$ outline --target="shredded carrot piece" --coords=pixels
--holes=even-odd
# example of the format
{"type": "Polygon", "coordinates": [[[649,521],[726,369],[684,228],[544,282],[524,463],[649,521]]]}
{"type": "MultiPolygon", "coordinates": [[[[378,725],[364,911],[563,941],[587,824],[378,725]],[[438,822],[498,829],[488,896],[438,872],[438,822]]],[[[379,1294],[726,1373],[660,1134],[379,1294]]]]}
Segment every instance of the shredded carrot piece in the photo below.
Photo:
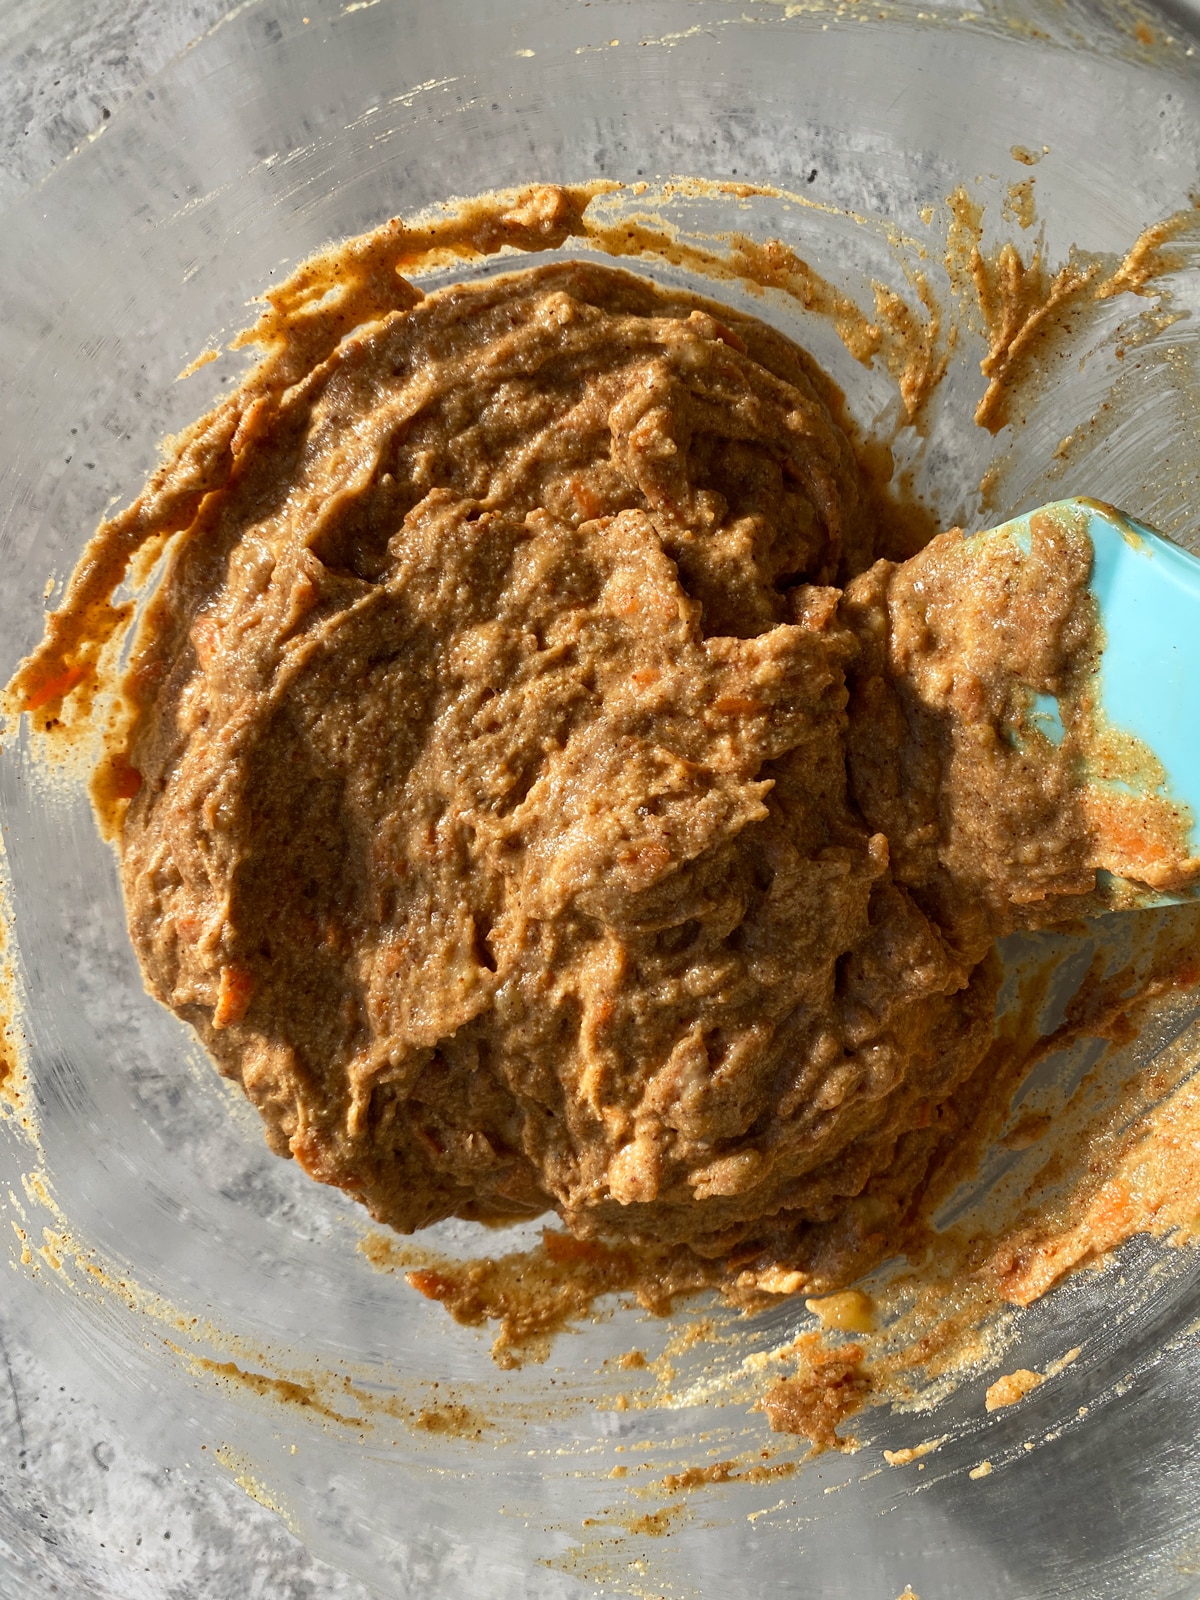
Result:
{"type": "Polygon", "coordinates": [[[45,680],[35,689],[29,693],[24,703],[24,710],[33,711],[53,700],[64,697],[86,677],[89,669],[86,665],[79,664],[67,668],[61,672],[45,680]]]}
{"type": "Polygon", "coordinates": [[[213,1027],[220,1028],[235,1025],[243,1020],[250,1003],[255,986],[255,976],[247,969],[234,964],[221,969],[217,1004],[213,1016],[213,1027]]]}
{"type": "Polygon", "coordinates": [[[752,697],[731,693],[720,696],[713,701],[713,710],[722,715],[756,715],[765,709],[764,703],[760,700],[752,697]]]}

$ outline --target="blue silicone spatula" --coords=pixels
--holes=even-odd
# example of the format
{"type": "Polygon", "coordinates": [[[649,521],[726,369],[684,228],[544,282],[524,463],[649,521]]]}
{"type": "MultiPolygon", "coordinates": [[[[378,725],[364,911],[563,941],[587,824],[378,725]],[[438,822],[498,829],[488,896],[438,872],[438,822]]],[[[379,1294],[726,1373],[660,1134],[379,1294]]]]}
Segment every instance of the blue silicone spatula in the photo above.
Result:
{"type": "MultiPolygon", "coordinates": [[[[1096,683],[1100,705],[1108,724],[1137,739],[1158,759],[1157,789],[1193,819],[1189,853],[1200,857],[1200,852],[1200,712],[1200,559],[1135,519],[1102,502],[1080,496],[1057,502],[975,535],[971,539],[1012,540],[1027,552],[1031,542],[1030,518],[1047,515],[1069,519],[1075,528],[1085,528],[1094,550],[1089,588],[1097,604],[1103,647],[1096,683]]],[[[1189,886],[1177,891],[1137,890],[1136,904],[1151,905],[1196,898],[1200,891],[1189,886]]],[[[1039,696],[1035,712],[1050,739],[1060,727],[1056,703],[1050,696],[1039,696]]]]}

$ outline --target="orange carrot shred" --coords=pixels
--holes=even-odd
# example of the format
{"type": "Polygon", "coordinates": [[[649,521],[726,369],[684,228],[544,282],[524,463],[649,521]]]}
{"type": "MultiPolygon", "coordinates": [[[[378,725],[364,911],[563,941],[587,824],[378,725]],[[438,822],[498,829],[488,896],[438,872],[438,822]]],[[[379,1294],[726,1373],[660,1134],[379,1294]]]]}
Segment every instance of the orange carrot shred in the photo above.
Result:
{"type": "Polygon", "coordinates": [[[86,677],[89,669],[86,665],[79,664],[67,668],[63,671],[45,680],[27,695],[24,705],[25,711],[33,711],[53,700],[63,697],[86,677]]]}
{"type": "Polygon", "coordinates": [[[223,1028],[241,1023],[249,1006],[255,986],[255,975],[244,967],[230,965],[221,968],[218,999],[213,1018],[213,1028],[223,1028]]]}

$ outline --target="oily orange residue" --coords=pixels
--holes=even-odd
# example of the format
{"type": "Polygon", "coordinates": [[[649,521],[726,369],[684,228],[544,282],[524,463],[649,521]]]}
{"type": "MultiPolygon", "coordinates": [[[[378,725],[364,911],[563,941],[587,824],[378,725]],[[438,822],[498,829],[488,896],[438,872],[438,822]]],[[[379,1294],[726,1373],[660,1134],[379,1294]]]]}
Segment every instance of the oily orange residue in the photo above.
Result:
{"type": "Polygon", "coordinates": [[[108,819],[104,832],[110,838],[115,830],[113,824],[123,808],[123,803],[133,798],[140,790],[143,776],[138,769],[130,764],[122,750],[108,750],[97,765],[91,780],[91,793],[99,818],[108,819]]]}

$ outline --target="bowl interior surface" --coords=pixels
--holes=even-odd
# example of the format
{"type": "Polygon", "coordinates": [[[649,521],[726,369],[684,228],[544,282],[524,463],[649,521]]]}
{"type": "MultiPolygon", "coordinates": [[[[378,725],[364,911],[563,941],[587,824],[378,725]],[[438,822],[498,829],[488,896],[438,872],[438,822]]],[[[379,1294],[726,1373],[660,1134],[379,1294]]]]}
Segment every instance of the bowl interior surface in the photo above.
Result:
{"type": "MultiPolygon", "coordinates": [[[[610,1477],[624,1463],[650,1481],[669,1470],[782,1443],[753,1405],[740,1364],[811,1320],[791,1301],[729,1329],[729,1343],[677,1350],[696,1305],[664,1323],[623,1308],[558,1340],[547,1363],[503,1373],[489,1360],[489,1331],[460,1327],[358,1251],[369,1219],[264,1150],[256,1116],[216,1076],[186,1029],[145,995],[125,930],[115,865],[75,776],[51,773],[11,734],[0,752],[1,859],[36,1145],[17,1114],[0,1120],[0,1191],[7,1193],[8,1306],[17,1338],[163,1460],[203,1473],[220,1449],[323,1557],[388,1596],[756,1593],[841,1600],[956,1597],[1194,1595],[1200,1560],[1200,1347],[1191,1336],[1200,1278],[1192,1253],[1134,1241],[1115,1270],[1074,1278],[1021,1317],[1008,1364],[1037,1367],[1079,1344],[1081,1359],[1023,1406],[985,1418],[982,1377],[951,1394],[932,1416],[868,1413],[858,1455],[823,1456],[777,1484],[710,1484],[654,1537],[637,1519],[658,1506],[610,1477]],[[342,1380],[396,1410],[285,1404],[215,1370],[228,1361],[328,1395],[342,1380]],[[635,1345],[653,1361],[675,1339],[670,1399],[634,1388],[612,1359],[635,1345]],[[411,1425],[447,1394],[488,1421],[481,1440],[411,1425]],[[21,1253],[64,1219],[101,1274],[21,1253]],[[879,1470],[881,1452],[945,1434],[922,1468],[879,1470]]],[[[0,239],[0,673],[5,677],[39,636],[48,577],[60,587],[104,509],[137,493],[164,434],[193,420],[245,367],[228,351],[182,384],[176,374],[250,320],[249,298],[323,244],[447,199],[530,181],[726,179],[777,186],[786,196],[651,194],[658,212],[683,230],[779,238],[868,307],[874,279],[904,287],[892,234],[927,243],[934,275],[947,195],[966,183],[997,232],[1008,185],[1029,176],[1011,148],[1047,149],[1033,170],[1046,259],[1064,261],[1071,246],[1123,253],[1143,228],[1185,205],[1200,164],[1200,80],[1190,50],[1096,5],[1008,14],[701,0],[508,0],[495,4],[251,0],[157,75],[86,148],[6,213],[0,239]]],[[[1200,472],[1195,330],[1189,316],[1116,353],[1142,306],[1123,296],[1012,427],[993,437],[970,421],[982,387],[979,340],[963,338],[922,439],[901,430],[896,448],[946,525],[980,516],[980,478],[995,466],[1001,517],[1072,492],[1107,498],[1197,549],[1191,518],[1200,472]]],[[[825,320],[780,299],[699,282],[793,333],[831,369],[863,428],[891,429],[898,401],[887,372],[855,363],[825,320]]],[[[7,1558],[14,1574],[41,1557],[35,1504],[13,1492],[7,1558]]],[[[519,1247],[537,1227],[502,1236],[448,1223],[423,1241],[453,1254],[519,1247]]],[[[1142,1051],[1185,1046],[1196,1020],[1184,1005],[1142,1051]]],[[[1061,941],[1062,983],[1078,980],[1083,937],[1061,941]]],[[[1175,308],[1189,310],[1197,274],[1174,274],[1175,308]]],[[[653,261],[623,264],[673,283],[696,280],[653,261]]],[[[510,269],[506,258],[457,275],[510,269]]]]}

